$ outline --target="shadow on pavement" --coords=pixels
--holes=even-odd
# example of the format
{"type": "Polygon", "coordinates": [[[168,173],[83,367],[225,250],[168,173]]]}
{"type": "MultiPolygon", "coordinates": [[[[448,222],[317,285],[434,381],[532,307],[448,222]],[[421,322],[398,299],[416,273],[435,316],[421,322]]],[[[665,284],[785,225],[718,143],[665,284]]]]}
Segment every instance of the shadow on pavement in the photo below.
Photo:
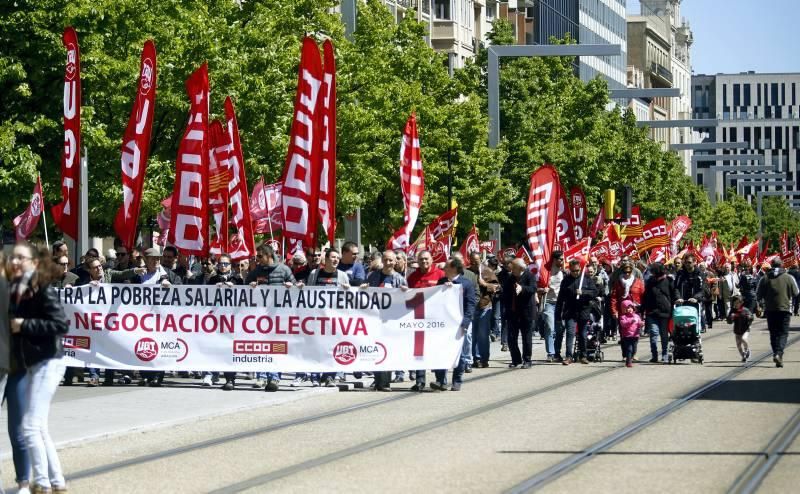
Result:
{"type": "MultiPolygon", "coordinates": [[[[675,456],[757,456],[764,455],[764,451],[737,451],[733,452],[715,451],[602,451],[593,453],[593,456],[666,456],[670,455],[675,456]]],[[[546,454],[569,455],[580,454],[585,451],[553,450],[510,450],[508,451],[497,451],[497,453],[504,454],[546,454]]],[[[779,456],[800,456],[800,452],[781,452],[779,456]]]]}
{"type": "Polygon", "coordinates": [[[768,379],[727,381],[697,399],[702,400],[735,401],[778,403],[800,404],[800,379],[768,379]]]}

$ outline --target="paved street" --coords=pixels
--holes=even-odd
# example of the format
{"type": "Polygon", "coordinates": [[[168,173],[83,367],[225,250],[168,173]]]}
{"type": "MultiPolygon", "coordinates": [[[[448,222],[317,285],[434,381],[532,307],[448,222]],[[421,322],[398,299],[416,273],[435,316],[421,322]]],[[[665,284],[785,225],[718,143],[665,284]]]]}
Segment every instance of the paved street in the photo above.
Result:
{"type": "MultiPolygon", "coordinates": [[[[769,358],[745,368],[739,360],[729,326],[721,324],[704,336],[705,365],[685,363],[674,366],[643,364],[627,369],[619,363],[615,344],[606,349],[607,363],[587,365],[539,364],[528,370],[507,370],[507,355],[494,346],[492,368],[474,370],[460,393],[409,393],[411,383],[397,384],[393,393],[373,393],[364,388],[283,388],[277,394],[244,389],[232,392],[199,388],[199,380],[174,379],[176,384],[153,390],[134,386],[90,389],[80,385],[60,389],[51,412],[51,430],[59,445],[71,492],[499,492],[538,489],[548,492],[586,491],[590,485],[594,492],[726,492],[800,408],[800,341],[788,349],[785,369],[776,369],[769,358]],[[686,395],[714,381],[718,385],[698,395],[686,395]],[[645,417],[643,427],[620,432],[645,417]],[[681,408],[669,408],[683,397],[681,408]]],[[[788,448],[778,449],[778,462],[764,480],[760,492],[792,492],[798,480],[800,441],[794,436],[788,448]]],[[[770,348],[764,321],[758,320],[751,338],[754,358],[762,357],[770,348]]],[[[4,437],[3,483],[12,486],[13,471],[4,437]]],[[[535,342],[534,359],[543,356],[541,341],[535,342]]],[[[650,353],[643,339],[638,352],[643,359],[650,353]]],[[[800,338],[796,329],[789,337],[800,338]]]]}

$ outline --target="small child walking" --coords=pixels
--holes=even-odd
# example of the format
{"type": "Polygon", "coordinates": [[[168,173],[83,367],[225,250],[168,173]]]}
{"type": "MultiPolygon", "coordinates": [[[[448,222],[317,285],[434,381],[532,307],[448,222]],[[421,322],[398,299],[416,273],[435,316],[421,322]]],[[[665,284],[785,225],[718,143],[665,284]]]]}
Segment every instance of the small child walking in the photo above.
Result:
{"type": "Polygon", "coordinates": [[[738,295],[731,297],[731,309],[726,319],[729,324],[733,324],[733,328],[736,341],[737,348],[742,358],[742,362],[747,362],[751,355],[748,342],[750,327],[754,317],[750,310],[745,307],[743,301],[742,297],[738,295]]]}
{"type": "Polygon", "coordinates": [[[622,351],[626,363],[626,367],[633,367],[632,358],[636,353],[639,337],[640,329],[644,326],[644,322],[639,314],[635,311],[635,304],[630,300],[624,300],[622,303],[622,314],[620,315],[619,322],[622,351]]]}

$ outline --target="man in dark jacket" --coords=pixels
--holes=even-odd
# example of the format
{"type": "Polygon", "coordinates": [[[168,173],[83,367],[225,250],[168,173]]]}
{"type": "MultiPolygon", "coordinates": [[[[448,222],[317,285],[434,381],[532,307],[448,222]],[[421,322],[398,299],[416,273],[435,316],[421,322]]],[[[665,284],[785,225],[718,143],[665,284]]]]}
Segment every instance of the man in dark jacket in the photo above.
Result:
{"type": "Polygon", "coordinates": [[[578,330],[579,359],[582,364],[589,364],[586,355],[586,339],[588,327],[590,323],[591,302],[596,296],[596,287],[590,276],[583,276],[580,261],[572,259],[569,263],[569,276],[565,276],[560,286],[556,306],[556,318],[560,318],[563,322],[556,336],[555,347],[557,358],[565,365],[569,365],[572,361],[572,352],[576,330],[578,330]],[[566,355],[564,359],[560,359],[560,351],[564,332],[566,332],[567,342],[566,355]]]}
{"type": "MultiPolygon", "coordinates": [[[[0,393],[4,393],[10,367],[10,335],[9,312],[9,304],[10,298],[9,287],[3,270],[0,274],[0,393]]],[[[0,266],[4,266],[5,262],[0,262],[0,266]]],[[[0,261],[5,261],[1,257],[0,261]]]]}
{"type": "Polygon", "coordinates": [[[672,315],[673,305],[679,297],[672,280],[667,274],[665,267],[660,263],[653,263],[649,268],[650,276],[645,285],[645,290],[642,301],[642,308],[645,315],[645,321],[650,337],[650,345],[652,357],[650,363],[658,363],[658,345],[660,336],[661,344],[662,361],[667,363],[668,331],[668,325],[672,315]]]}
{"type": "Polygon", "coordinates": [[[756,290],[758,282],[758,277],[754,274],[750,260],[745,258],[740,265],[739,280],[738,288],[743,299],[744,305],[751,313],[756,313],[756,290]]]}
{"type": "Polygon", "coordinates": [[[509,368],[515,368],[521,364],[523,369],[531,368],[532,350],[532,334],[537,315],[537,299],[536,295],[537,289],[535,278],[527,269],[523,259],[514,259],[510,264],[510,275],[506,277],[502,290],[503,304],[506,320],[509,326],[507,340],[512,359],[509,368]],[[522,335],[522,354],[520,351],[518,339],[520,334],[522,335]]]}
{"type": "Polygon", "coordinates": [[[712,326],[711,313],[705,309],[706,291],[706,279],[702,272],[697,268],[696,261],[696,256],[692,253],[687,253],[683,259],[682,267],[676,274],[674,286],[678,293],[678,299],[676,303],[681,304],[685,302],[697,307],[700,314],[703,328],[712,326]]]}
{"type": "Polygon", "coordinates": [[[772,267],[761,280],[758,286],[757,293],[758,300],[763,300],[773,355],[773,360],[777,367],[783,367],[783,355],[787,340],[792,307],[792,300],[800,294],[798,286],[793,277],[784,271],[781,258],[776,258],[771,262],[772,267]]]}
{"type": "MultiPolygon", "coordinates": [[[[446,276],[438,281],[438,285],[462,285],[463,289],[463,308],[464,312],[462,321],[459,327],[459,334],[463,335],[469,332],[477,302],[475,295],[475,287],[468,279],[463,276],[464,272],[464,263],[458,258],[451,258],[445,265],[444,271],[446,276]]],[[[465,361],[459,356],[459,362],[456,368],[453,370],[451,391],[460,391],[465,367],[465,361]]],[[[436,382],[431,383],[431,388],[438,391],[442,391],[446,390],[446,369],[434,370],[436,382]]]]}

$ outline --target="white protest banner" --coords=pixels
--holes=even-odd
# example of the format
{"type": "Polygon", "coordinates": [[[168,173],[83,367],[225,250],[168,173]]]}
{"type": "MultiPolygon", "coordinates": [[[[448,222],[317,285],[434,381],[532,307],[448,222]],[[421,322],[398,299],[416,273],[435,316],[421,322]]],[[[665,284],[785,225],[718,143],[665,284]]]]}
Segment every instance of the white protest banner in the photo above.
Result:
{"type": "Polygon", "coordinates": [[[65,288],[59,292],[69,323],[69,332],[63,339],[66,365],[122,369],[293,372],[373,371],[403,369],[451,369],[460,353],[463,335],[459,335],[459,326],[463,317],[462,288],[458,285],[403,291],[399,289],[329,289],[313,287],[290,288],[267,286],[243,287],[131,285],[111,284],[65,288]]]}

